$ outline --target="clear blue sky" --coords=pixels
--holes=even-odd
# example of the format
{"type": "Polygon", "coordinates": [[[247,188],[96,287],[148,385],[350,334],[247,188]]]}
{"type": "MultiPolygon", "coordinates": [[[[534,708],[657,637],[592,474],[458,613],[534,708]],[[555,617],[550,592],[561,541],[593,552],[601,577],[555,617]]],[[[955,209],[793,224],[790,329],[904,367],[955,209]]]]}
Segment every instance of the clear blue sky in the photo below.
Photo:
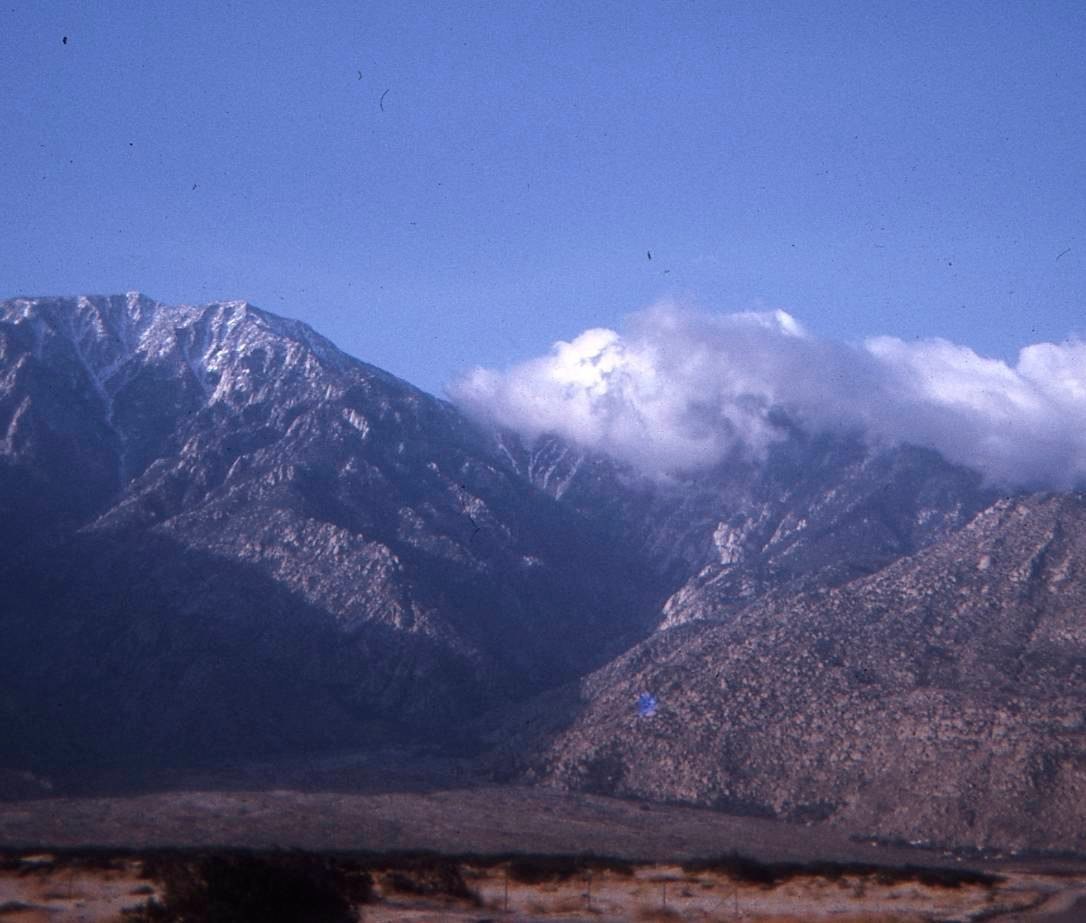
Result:
{"type": "Polygon", "coordinates": [[[1007,358],[1028,342],[1086,331],[1086,3],[1076,2],[802,3],[661,2],[491,3],[65,2],[0,0],[0,295],[140,290],[167,302],[239,298],[308,321],[349,351],[435,392],[466,366],[503,366],[671,295],[717,311],[783,306],[815,333],[851,340],[874,334],[946,337],[1007,358]]]}

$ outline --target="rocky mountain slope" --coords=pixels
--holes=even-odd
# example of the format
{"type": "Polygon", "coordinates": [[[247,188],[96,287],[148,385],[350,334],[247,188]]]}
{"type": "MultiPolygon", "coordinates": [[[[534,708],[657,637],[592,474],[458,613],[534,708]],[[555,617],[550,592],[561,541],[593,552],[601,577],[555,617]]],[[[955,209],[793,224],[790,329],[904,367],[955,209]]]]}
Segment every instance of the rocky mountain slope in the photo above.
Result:
{"type": "Polygon", "coordinates": [[[714,468],[665,481],[640,478],[606,458],[588,456],[555,439],[544,439],[528,448],[509,436],[499,437],[501,446],[518,472],[580,514],[611,529],[613,540],[631,547],[652,566],[660,584],[673,590],[662,611],[663,628],[702,618],[718,618],[765,592],[791,587],[835,585],[872,572],[954,532],[1000,495],[974,472],[949,464],[934,452],[911,446],[868,444],[862,434],[851,432],[808,434],[781,419],[782,439],[771,446],[765,459],[751,459],[738,453],[714,468]]]}
{"type": "Polygon", "coordinates": [[[577,700],[566,701],[571,720],[537,754],[527,776],[563,787],[714,805],[728,811],[803,820],[826,820],[878,836],[957,844],[1086,849],[1086,495],[1030,496],[999,501],[954,535],[873,575],[840,586],[796,595],[777,594],[745,607],[724,623],[689,624],[652,636],[582,682],[577,700]],[[657,697],[656,715],[640,717],[634,703],[644,690],[657,697]]]}
{"type": "Polygon", "coordinates": [[[0,566],[0,769],[203,763],[236,757],[424,742],[471,751],[494,743],[501,772],[558,786],[708,804],[732,811],[831,821],[878,835],[974,842],[1078,844],[1079,734],[1082,497],[1002,499],[975,474],[918,447],[869,444],[862,433],[806,433],[779,414],[779,437],[764,459],[735,456],[708,471],[656,480],[551,437],[532,441],[477,425],[452,406],[341,352],[306,326],[237,302],[171,307],[131,293],[125,296],[19,299],[0,303],[0,536],[9,552],[0,566]],[[658,696],[658,714],[639,719],[633,704],[643,690],[658,696]]]}
{"type": "Polygon", "coordinates": [[[510,471],[492,442],[450,406],[342,353],[308,328],[238,302],[194,307],[161,305],[135,294],[121,297],[17,300],[0,305],[0,458],[6,544],[19,550],[4,572],[5,669],[3,748],[69,760],[59,742],[84,738],[92,753],[160,753],[163,759],[217,750],[340,745],[369,738],[366,727],[451,735],[462,718],[494,699],[523,695],[602,663],[613,639],[649,630],[660,596],[619,549],[597,538],[590,525],[510,471]]]}

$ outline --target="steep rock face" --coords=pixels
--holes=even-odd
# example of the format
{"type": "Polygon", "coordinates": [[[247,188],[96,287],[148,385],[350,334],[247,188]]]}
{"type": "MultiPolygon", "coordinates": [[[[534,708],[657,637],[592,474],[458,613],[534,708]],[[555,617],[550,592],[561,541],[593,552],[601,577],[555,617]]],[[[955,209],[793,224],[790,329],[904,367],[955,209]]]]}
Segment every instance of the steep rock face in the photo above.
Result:
{"type": "Polygon", "coordinates": [[[810,438],[799,435],[774,450],[759,471],[749,495],[716,522],[712,536],[712,556],[664,605],[663,629],[695,620],[720,617],[736,606],[772,591],[835,586],[876,571],[900,557],[917,551],[955,532],[998,495],[995,490],[983,486],[975,473],[948,463],[934,452],[910,446],[879,447],[866,445],[860,436],[810,438]]]}
{"type": "Polygon", "coordinates": [[[950,464],[931,451],[909,446],[877,446],[855,433],[810,435],[782,425],[784,437],[771,447],[765,459],[751,459],[738,454],[712,469],[668,480],[648,480],[604,457],[585,454],[558,440],[544,438],[527,445],[508,433],[499,437],[499,446],[519,473],[588,519],[610,526],[612,541],[625,545],[647,564],[670,596],[663,609],[661,627],[668,628],[698,619],[724,617],[734,608],[768,592],[790,587],[835,585],[872,572],[957,530],[998,495],[973,472],[950,464]]]}
{"type": "Polygon", "coordinates": [[[39,538],[57,537],[86,519],[120,488],[119,438],[80,346],[83,339],[75,328],[75,311],[64,312],[50,323],[30,301],[14,301],[0,305],[0,445],[0,499],[5,513],[0,528],[9,548],[29,545],[39,538]]]}
{"type": "MultiPolygon", "coordinates": [[[[25,556],[6,570],[10,663],[23,674],[4,708],[8,716],[31,715],[50,696],[71,713],[113,712],[116,729],[132,725],[119,703],[155,685],[180,692],[181,675],[162,677],[161,629],[194,658],[228,621],[238,636],[264,639],[267,656],[289,663],[300,625],[321,641],[306,641],[294,725],[326,729],[310,736],[323,745],[334,736],[336,721],[303,717],[319,708],[330,714],[350,711],[341,743],[356,739],[359,722],[401,723],[419,733],[453,732],[460,718],[496,698],[521,696],[601,663],[612,638],[646,632],[660,599],[623,555],[550,497],[515,475],[483,434],[450,406],[344,354],[306,327],[237,302],[192,307],[161,305],[136,294],[121,297],[17,300],[0,304],[0,422],[6,528],[25,556]],[[69,696],[45,695],[51,679],[34,668],[45,643],[67,667],[69,696]],[[101,684],[102,663],[115,664],[128,681],[101,684]],[[237,584],[262,588],[239,602],[237,584]],[[109,627],[76,641],[86,624],[109,627]],[[260,593],[276,600],[265,618],[260,593]],[[81,701],[107,689],[98,705],[81,701]]],[[[225,704],[206,711],[210,736],[260,705],[231,679],[225,704]]],[[[261,672],[241,646],[221,671],[261,672]]],[[[238,749],[266,747],[266,735],[241,731],[238,749]]],[[[87,720],[106,737],[106,720],[87,720]]],[[[199,746],[196,726],[187,745],[199,746]]],[[[135,723],[151,734],[150,720],[135,723]]]]}
{"type": "Polygon", "coordinates": [[[912,557],[838,588],[797,595],[773,595],[739,611],[726,623],[682,625],[643,642],[582,682],[572,724],[555,732],[536,757],[528,775],[559,786],[685,801],[799,820],[828,819],[867,834],[943,843],[1083,849],[1086,845],[1086,620],[1086,496],[1066,495],[1000,500],[960,531],[912,557]],[[657,715],[639,718],[634,703],[642,690],[657,695],[657,715]]]}

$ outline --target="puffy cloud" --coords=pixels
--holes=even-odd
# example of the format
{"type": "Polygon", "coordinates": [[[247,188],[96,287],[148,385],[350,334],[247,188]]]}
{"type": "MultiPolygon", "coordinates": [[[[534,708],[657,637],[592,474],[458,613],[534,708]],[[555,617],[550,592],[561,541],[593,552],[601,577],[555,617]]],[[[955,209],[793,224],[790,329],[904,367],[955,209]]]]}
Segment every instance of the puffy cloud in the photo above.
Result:
{"type": "Polygon", "coordinates": [[[934,447],[951,460],[979,469],[992,481],[1034,486],[1069,487],[1086,481],[1086,342],[1039,343],[1023,349],[1015,366],[941,339],[908,342],[880,336],[857,346],[815,338],[785,311],[715,315],[660,305],[634,316],[627,332],[596,328],[554,345],[550,353],[503,371],[477,369],[451,386],[450,396],[475,417],[534,436],[552,432],[586,447],[608,453],[654,475],[678,473],[710,466],[736,450],[757,457],[784,434],[782,415],[810,429],[862,429],[873,438],[934,447]]]}

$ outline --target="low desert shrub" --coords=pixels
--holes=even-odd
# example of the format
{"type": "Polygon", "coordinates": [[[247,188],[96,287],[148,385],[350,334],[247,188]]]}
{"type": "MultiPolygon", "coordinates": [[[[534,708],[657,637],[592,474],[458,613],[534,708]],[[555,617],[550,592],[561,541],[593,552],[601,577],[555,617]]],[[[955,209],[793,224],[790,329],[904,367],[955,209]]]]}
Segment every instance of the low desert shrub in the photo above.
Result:
{"type": "Polygon", "coordinates": [[[331,860],[320,857],[290,854],[284,856],[216,855],[193,859],[160,860],[147,870],[148,875],[162,881],[163,898],[126,912],[126,918],[133,923],[355,923],[354,905],[372,899],[372,879],[366,874],[347,874],[331,860]]]}
{"type": "Polygon", "coordinates": [[[726,874],[735,881],[769,888],[786,881],[800,877],[815,877],[831,881],[841,881],[844,877],[871,878],[883,885],[907,882],[916,882],[927,886],[952,889],[967,885],[993,886],[1003,880],[1000,876],[976,870],[945,867],[907,866],[881,866],[868,863],[823,861],[811,862],[774,862],[758,860],[737,854],[730,854],[721,856],[684,862],[681,867],[688,873],[711,872],[726,874]]]}

